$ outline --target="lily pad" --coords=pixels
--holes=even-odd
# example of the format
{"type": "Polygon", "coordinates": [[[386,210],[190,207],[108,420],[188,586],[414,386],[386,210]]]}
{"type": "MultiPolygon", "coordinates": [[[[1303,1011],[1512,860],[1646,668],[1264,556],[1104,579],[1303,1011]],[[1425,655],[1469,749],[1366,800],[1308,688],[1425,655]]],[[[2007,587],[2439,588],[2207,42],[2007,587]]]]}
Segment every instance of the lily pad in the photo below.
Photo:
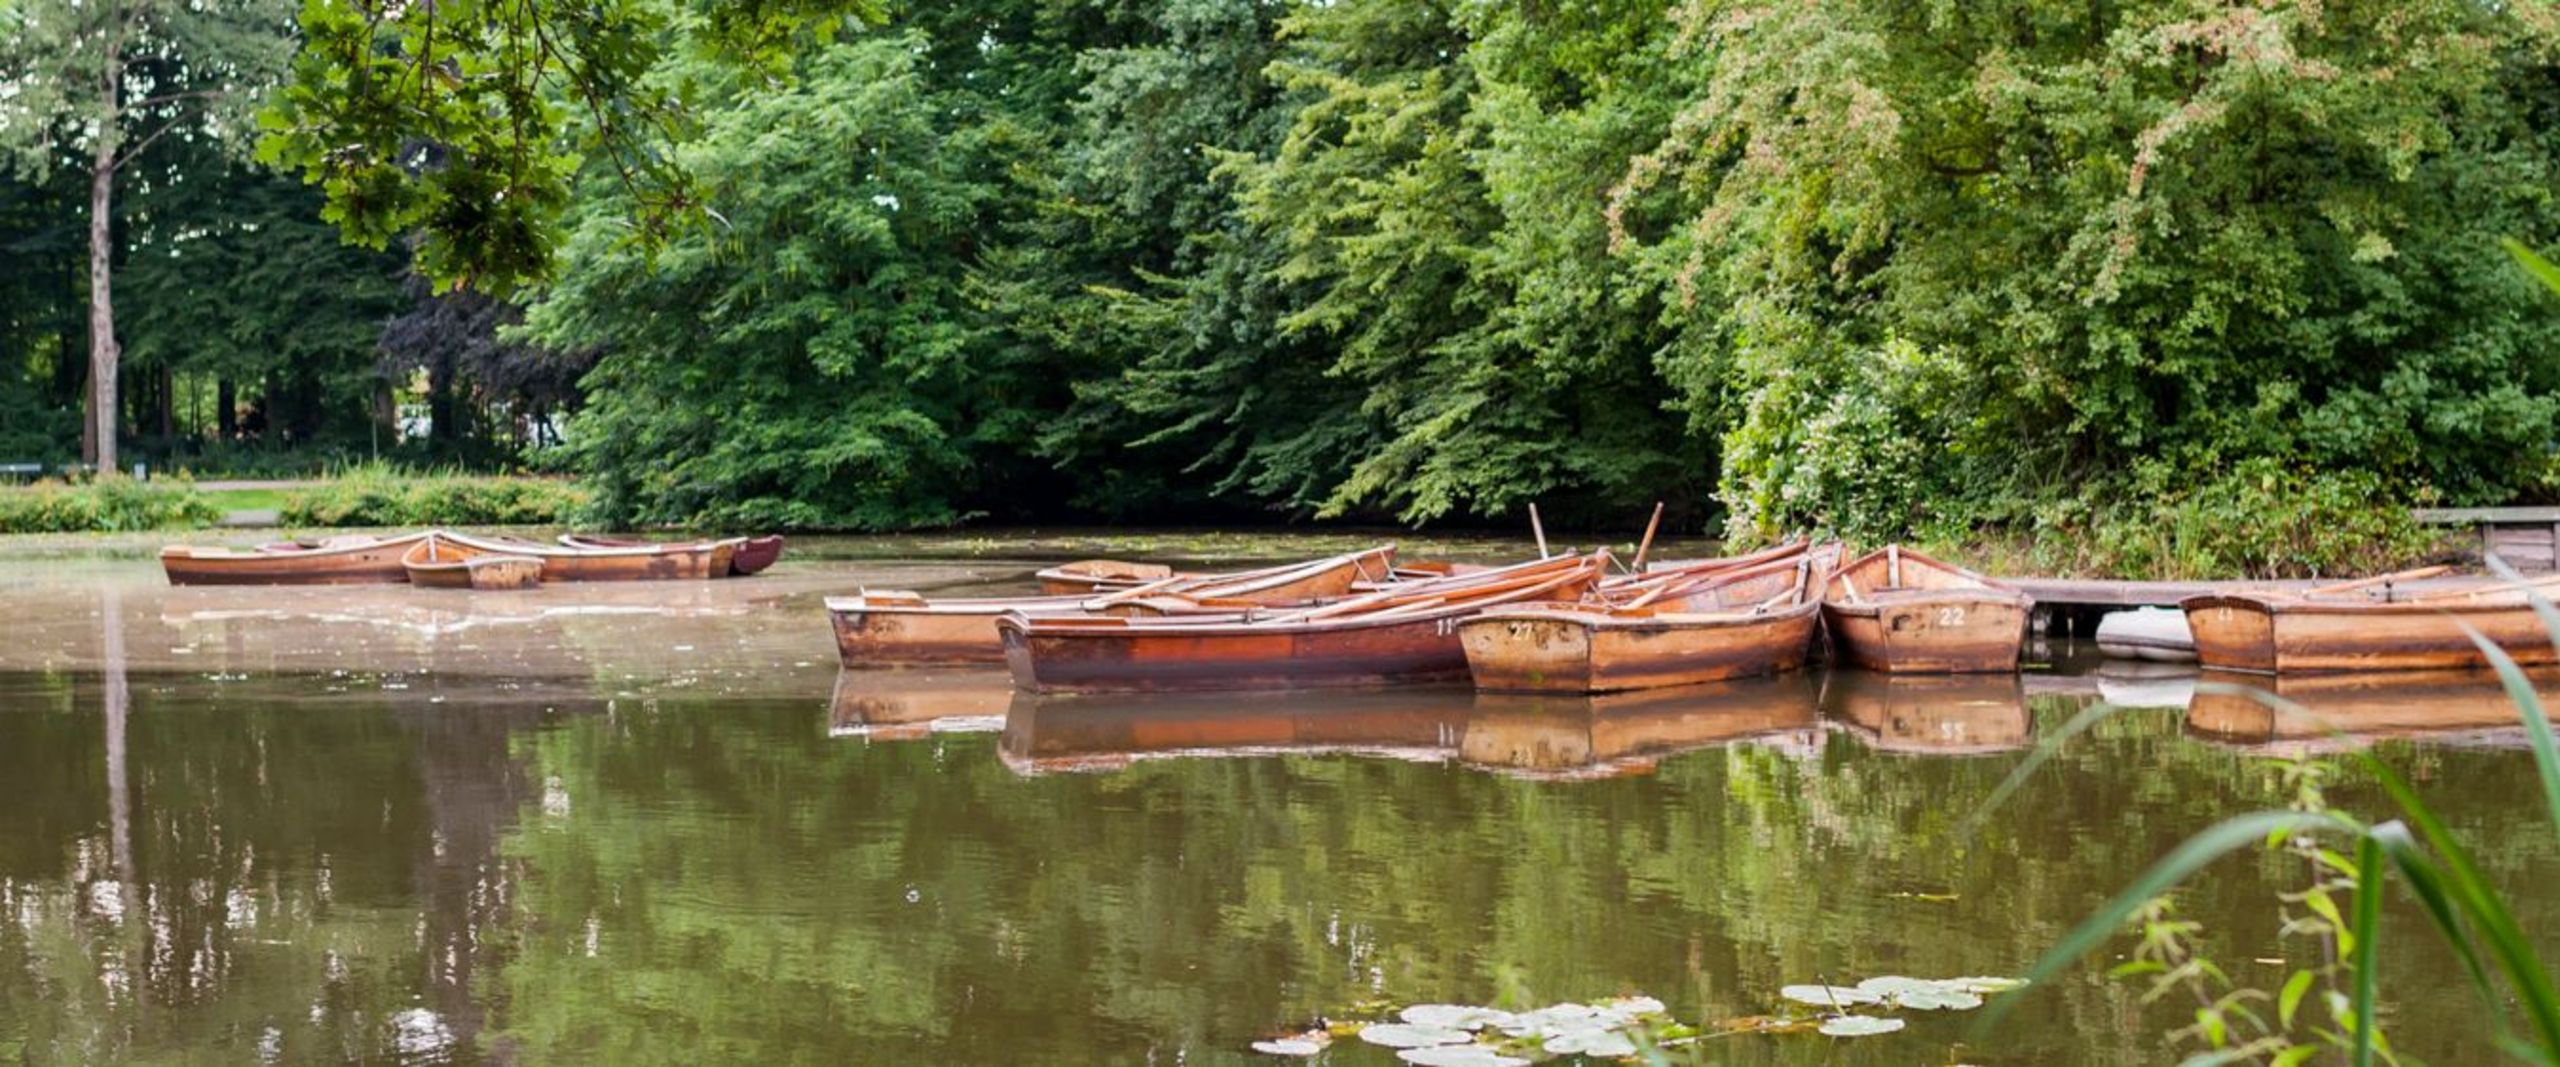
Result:
{"type": "Polygon", "coordinates": [[[1328,1044],[1303,1037],[1291,1037],[1253,1042],[1251,1047],[1254,1051],[1272,1055],[1300,1057],[1310,1057],[1322,1052],[1328,1044]]]}
{"type": "Polygon", "coordinates": [[[1935,988],[1909,990],[1893,997],[1893,1002],[1901,1008],[1916,1010],[1969,1010],[1981,1007],[1984,1001],[1980,995],[1959,989],[1939,987],[1935,988]]]}
{"type": "Polygon", "coordinates": [[[1364,1042],[1391,1048],[1406,1049],[1433,1046],[1464,1044],[1472,1041],[1472,1035],[1464,1031],[1443,1027],[1402,1024],[1379,1024],[1363,1028],[1359,1035],[1364,1042]]]}
{"type": "Polygon", "coordinates": [[[1519,1057],[1504,1055],[1481,1045],[1468,1044],[1433,1046],[1403,1049],[1397,1052],[1398,1059],[1423,1067],[1526,1067],[1529,1061],[1519,1057]]]}
{"type": "Polygon", "coordinates": [[[2025,979],[1981,976],[1974,976],[1939,980],[1942,986],[1987,996],[2023,987],[2028,984],[2025,979]]]}
{"type": "Polygon", "coordinates": [[[1564,1033],[1605,1027],[1611,1024],[1612,1015],[1597,1008],[1576,1003],[1563,1003],[1515,1015],[1509,1024],[1499,1027],[1513,1037],[1546,1037],[1564,1033]]]}
{"type": "Polygon", "coordinates": [[[1441,1004],[1423,1004],[1405,1007],[1399,1015],[1407,1023],[1419,1026],[1475,1031],[1488,1026],[1501,1026],[1513,1021],[1515,1017],[1512,1013],[1496,1009],[1473,1006],[1441,1004]]]}
{"type": "Polygon", "coordinates": [[[1633,1016],[1657,1015],[1667,1013],[1667,1006],[1660,1000],[1645,995],[1619,998],[1606,1002],[1605,1007],[1633,1016]]]}
{"type": "Polygon", "coordinates": [[[1633,1055],[1637,1051],[1634,1043],[1622,1034],[1611,1030],[1595,1029],[1563,1034],[1545,1041],[1542,1046],[1544,1051],[1558,1055],[1577,1054],[1596,1057],[1616,1057],[1633,1055]]]}
{"type": "Polygon", "coordinates": [[[1780,989],[1780,995],[1789,1000],[1820,1007],[1841,1007],[1876,1004],[1882,1001],[1882,996],[1852,987],[1813,985],[1790,985],[1780,989]]]}
{"type": "Polygon", "coordinates": [[[1913,978],[1904,976],[1879,976],[1860,981],[1856,986],[1858,990],[1880,997],[1891,998],[1915,991],[1937,992],[1950,988],[1939,981],[1913,978]]]}
{"type": "Polygon", "coordinates": [[[1819,1028],[1819,1033],[1837,1037],[1869,1036],[1901,1031],[1906,1025],[1905,1020],[1853,1015],[1845,1015],[1825,1020],[1819,1028]]]}

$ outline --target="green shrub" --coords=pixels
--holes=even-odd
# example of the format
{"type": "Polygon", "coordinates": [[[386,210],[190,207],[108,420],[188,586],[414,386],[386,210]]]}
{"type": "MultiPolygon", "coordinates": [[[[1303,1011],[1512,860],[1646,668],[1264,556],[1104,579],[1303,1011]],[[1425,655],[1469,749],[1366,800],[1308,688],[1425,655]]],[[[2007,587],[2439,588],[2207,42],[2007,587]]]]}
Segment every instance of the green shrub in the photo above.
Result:
{"type": "Polygon", "coordinates": [[[2375,573],[2396,569],[2434,549],[2438,535],[2416,522],[2406,500],[2379,476],[2367,471],[2311,471],[2264,458],[2240,463],[2216,475],[2196,476],[2159,463],[2140,464],[2128,480],[2039,508],[2031,525],[2033,541],[2049,556],[2077,557],[2047,560],[2059,569],[2156,578],[2312,577],[2375,573]]]}
{"type": "Polygon", "coordinates": [[[280,520],[288,526],[550,525],[568,522],[589,503],[589,495],[573,483],[561,480],[502,476],[477,476],[446,473],[407,474],[383,465],[366,465],[347,469],[323,485],[289,493],[280,509],[280,520]]]}
{"type": "Polygon", "coordinates": [[[79,484],[44,481],[31,486],[0,489],[0,533],[50,533],[115,532],[173,528],[199,528],[212,525],[222,517],[222,510],[189,482],[140,482],[117,475],[79,484]]]}

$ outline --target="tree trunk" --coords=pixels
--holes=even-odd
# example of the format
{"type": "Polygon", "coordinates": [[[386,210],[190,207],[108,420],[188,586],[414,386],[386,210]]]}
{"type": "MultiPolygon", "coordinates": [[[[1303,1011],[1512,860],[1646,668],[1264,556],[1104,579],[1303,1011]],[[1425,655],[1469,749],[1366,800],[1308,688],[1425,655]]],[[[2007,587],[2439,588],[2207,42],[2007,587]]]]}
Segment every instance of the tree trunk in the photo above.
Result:
{"type": "Polygon", "coordinates": [[[225,442],[233,441],[238,436],[237,395],[235,382],[227,377],[222,377],[217,382],[217,428],[218,438],[225,442]]]}
{"type": "MultiPolygon", "coordinates": [[[[164,365],[157,376],[154,400],[159,443],[164,452],[173,449],[176,432],[175,419],[176,397],[174,370],[164,365]]],[[[167,462],[164,454],[162,462],[167,462]]]]}
{"type": "Polygon", "coordinates": [[[101,474],[118,469],[117,434],[119,418],[117,387],[120,352],[114,333],[112,302],[112,198],[117,146],[116,129],[119,119],[114,80],[121,71],[116,47],[111,43],[107,63],[109,83],[104,96],[97,146],[92,163],[89,230],[90,243],[89,282],[90,368],[96,467],[101,474]]]}

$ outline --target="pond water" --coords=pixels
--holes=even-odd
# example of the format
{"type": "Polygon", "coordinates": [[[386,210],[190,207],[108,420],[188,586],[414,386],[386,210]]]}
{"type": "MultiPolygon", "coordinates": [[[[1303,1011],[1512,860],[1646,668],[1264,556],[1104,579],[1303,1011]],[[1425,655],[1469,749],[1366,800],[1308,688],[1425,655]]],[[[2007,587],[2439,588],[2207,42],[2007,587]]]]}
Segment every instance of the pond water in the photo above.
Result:
{"type": "MultiPolygon", "coordinates": [[[[11,633],[0,645],[0,1062],[1274,1064],[1245,1046],[1370,1002],[1544,1003],[1644,992],[1695,1022],[1770,1013],[1787,983],[2014,973],[2175,842],[2227,815],[2284,801],[2283,761],[2335,744],[2229,699],[2193,698],[2191,677],[2093,668],[2060,645],[2028,677],[1897,683],[1848,671],[1595,701],[1499,698],[1443,689],[1112,700],[1016,697],[995,674],[838,675],[817,598],[861,586],[1018,588],[1026,566],[987,558],[916,564],[835,559],[793,563],[754,581],[471,594],[416,590],[172,590],[143,562],[57,561],[0,589],[11,633]],[[2076,741],[1974,832],[1965,825],[2031,745],[2101,694],[2137,706],[2076,741]]],[[[2478,848],[2534,930],[2560,922],[2559,862],[2519,729],[2485,680],[2442,678],[2293,689],[2376,739],[2478,848]]],[[[1994,1027],[1968,1016],[1919,1018],[1903,1033],[1845,1041],[1806,1035],[1714,1038],[1704,1061],[1737,1064],[2137,1064],[2179,1059],[2164,1037],[2193,1005],[2152,1003],[2093,964],[2035,991],[1994,1027]]],[[[2272,989],[2315,946],[2279,936],[2279,894],[2305,881],[2299,860],[2256,852],[2221,864],[2179,899],[2234,977],[2272,989]]],[[[2383,981],[2394,1042],[2433,1063],[2484,1062],[2496,1054],[2452,960],[2401,914],[2383,981]]],[[[2382,811],[2370,784],[2342,771],[2332,797],[2350,810],[2382,811]]],[[[1394,1064],[1385,1052],[1349,1042],[1327,1063],[1394,1064]]]]}

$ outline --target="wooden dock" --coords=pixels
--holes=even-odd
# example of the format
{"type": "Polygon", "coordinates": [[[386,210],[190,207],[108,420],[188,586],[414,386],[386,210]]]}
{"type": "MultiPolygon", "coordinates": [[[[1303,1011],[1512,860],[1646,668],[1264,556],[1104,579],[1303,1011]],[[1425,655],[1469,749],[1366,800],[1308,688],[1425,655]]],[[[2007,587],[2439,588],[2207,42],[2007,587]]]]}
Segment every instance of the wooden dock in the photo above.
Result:
{"type": "MultiPolygon", "coordinates": [[[[2341,579],[2313,580],[2142,581],[2125,580],[2009,577],[1997,579],[2027,592],[2035,601],[2032,628],[2052,636],[2093,636],[2098,617],[2110,612],[2146,607],[2174,608],[2185,598],[2201,595],[2255,592],[2291,592],[2331,584],[2341,579]]],[[[2491,579],[2473,575],[2432,578],[2399,583],[2398,589],[2417,592],[2473,587],[2491,579]]]]}

